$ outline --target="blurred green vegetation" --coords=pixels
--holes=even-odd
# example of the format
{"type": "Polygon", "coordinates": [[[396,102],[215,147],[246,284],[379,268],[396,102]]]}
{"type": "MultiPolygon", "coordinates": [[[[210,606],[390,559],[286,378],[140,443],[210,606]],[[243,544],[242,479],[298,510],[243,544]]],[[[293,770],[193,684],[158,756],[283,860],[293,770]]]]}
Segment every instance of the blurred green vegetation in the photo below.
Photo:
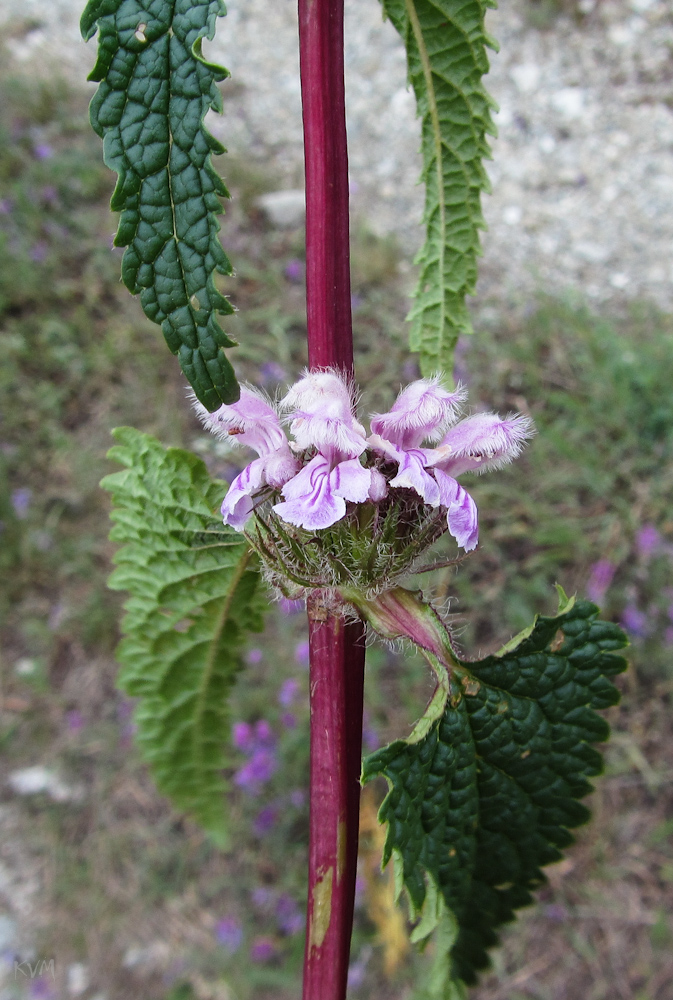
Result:
{"type": "MultiPolygon", "coordinates": [[[[204,435],[190,412],[177,362],[119,282],[120,252],[110,249],[115,223],[106,207],[113,183],[87,122],[85,100],[57,82],[46,87],[0,70],[0,577],[1,742],[6,774],[39,763],[61,775],[72,794],[60,799],[47,791],[18,799],[3,785],[0,795],[20,804],[15,864],[44,872],[33,930],[38,954],[57,955],[62,995],[68,962],[87,962],[95,988],[109,1000],[199,998],[257,1000],[295,995],[301,961],[307,814],[308,712],[304,615],[294,606],[275,607],[234,696],[234,715],[271,758],[268,777],[256,783],[243,780],[255,747],[241,745],[230,808],[238,845],[230,855],[218,854],[192,824],[177,817],[157,795],[133,751],[128,703],[113,689],[120,599],[105,589],[113,549],[107,540],[107,498],[98,488],[113,425],[129,424],[200,452],[215,474],[228,479],[246,458],[204,435]]],[[[470,385],[470,407],[529,412],[539,433],[522,458],[506,470],[463,480],[480,504],[481,546],[459,566],[418,579],[447,606],[466,654],[475,656],[496,647],[555,603],[552,585],[557,579],[569,591],[603,590],[606,615],[629,624],[633,642],[630,705],[613,716],[620,735],[610,751],[596,834],[589,832],[576,853],[577,884],[552,879],[540,917],[522,918],[489,980],[475,998],[614,996],[594,948],[601,934],[576,923],[615,883],[629,885],[631,841],[651,845],[633,860],[651,873],[644,922],[624,932],[642,936],[636,960],[618,974],[643,996],[662,1000],[673,885],[673,842],[665,814],[671,791],[665,776],[673,638],[672,519],[673,321],[639,304],[619,322],[596,317],[581,305],[540,299],[523,317],[505,317],[460,346],[457,375],[470,385]],[[578,970],[565,995],[549,982],[530,994],[519,976],[538,946],[544,959],[552,929],[560,966],[578,970]]],[[[241,311],[229,321],[239,375],[270,390],[293,380],[306,361],[302,233],[269,228],[254,201],[270,185],[265,169],[222,157],[218,165],[234,194],[223,221],[223,242],[238,272],[222,284],[241,311]]],[[[385,409],[417,370],[406,352],[405,283],[395,242],[374,237],[364,223],[354,226],[353,268],[355,343],[363,412],[385,409]]],[[[408,732],[432,690],[422,662],[379,645],[368,652],[366,748],[408,732]]],[[[389,883],[364,878],[358,887],[352,995],[380,1000],[406,996],[422,958],[414,956],[387,977],[379,946],[394,936],[394,920],[383,905],[389,883]]],[[[365,837],[362,870],[381,846],[365,837]]],[[[446,538],[436,556],[456,555],[446,538]]]]}

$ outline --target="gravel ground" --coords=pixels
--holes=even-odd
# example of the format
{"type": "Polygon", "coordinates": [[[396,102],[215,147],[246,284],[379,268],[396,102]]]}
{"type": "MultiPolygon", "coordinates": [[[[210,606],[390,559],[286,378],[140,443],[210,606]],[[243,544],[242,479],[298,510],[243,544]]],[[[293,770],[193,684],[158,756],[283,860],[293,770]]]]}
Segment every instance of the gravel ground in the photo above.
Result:
{"type": "MultiPolygon", "coordinates": [[[[571,289],[613,309],[623,308],[629,299],[646,298],[665,310],[673,310],[673,59],[673,0],[580,1],[574,17],[560,16],[547,31],[531,26],[534,2],[515,1],[488,15],[490,32],[501,42],[501,54],[493,54],[488,87],[500,106],[490,171],[495,193],[485,199],[486,231],[478,300],[487,307],[522,304],[538,288],[557,295],[571,289]]],[[[420,243],[419,135],[412,94],[405,87],[405,57],[400,41],[375,1],[347,0],[347,83],[353,211],[379,234],[394,233],[409,257],[420,243]]],[[[233,154],[249,153],[277,170],[281,189],[301,184],[301,126],[295,4],[289,0],[232,0],[209,53],[229,67],[233,79],[225,85],[225,115],[211,126],[233,154]]],[[[94,55],[94,44],[84,47],[76,27],[81,5],[70,0],[1,0],[0,13],[12,58],[28,72],[49,72],[56,60],[71,79],[82,83],[94,55]]]]}

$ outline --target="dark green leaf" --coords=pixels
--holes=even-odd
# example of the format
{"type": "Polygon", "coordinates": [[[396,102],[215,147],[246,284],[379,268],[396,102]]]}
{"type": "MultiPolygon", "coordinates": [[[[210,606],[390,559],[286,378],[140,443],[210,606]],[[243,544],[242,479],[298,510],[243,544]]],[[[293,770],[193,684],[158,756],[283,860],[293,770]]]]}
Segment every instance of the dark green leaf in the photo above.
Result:
{"type": "Polygon", "coordinates": [[[382,0],[384,11],[403,38],[407,51],[409,79],[413,86],[422,123],[423,180],[426,186],[425,212],[426,240],[415,262],[421,267],[411,319],[410,349],[420,352],[421,370],[425,376],[442,369],[450,376],[453,370],[453,351],[460,333],[471,333],[470,317],[465,304],[466,295],[474,293],[477,275],[476,259],[480,252],[479,230],[485,227],[480,204],[481,192],[490,190],[482,160],[491,156],[485,135],[495,133],[490,110],[495,106],[483,87],[482,76],[489,70],[486,47],[496,47],[484,30],[484,15],[493,0],[382,0]]]}
{"type": "Polygon", "coordinates": [[[109,586],[129,592],[118,655],[122,668],[118,684],[128,695],[141,699],[135,713],[139,744],[161,791],[170,796],[178,808],[191,812],[216,840],[223,843],[225,834],[223,794],[227,786],[222,773],[227,764],[225,742],[229,727],[226,699],[242,663],[241,654],[248,632],[261,630],[263,601],[256,559],[243,536],[223,525],[217,511],[227,486],[211,479],[202,461],[186,451],[164,448],[156,439],[127,427],[113,432],[119,443],[108,455],[126,468],[105,478],[101,485],[113,495],[111,539],[122,544],[109,586]]]}
{"type": "Polygon", "coordinates": [[[214,38],[216,16],[226,14],[223,0],[89,0],[81,21],[82,34],[87,40],[99,31],[98,59],[89,79],[101,82],[90,108],[91,124],[104,141],[104,162],[119,174],[110,206],[121,213],[115,244],[127,247],[122,264],[122,278],[132,294],[139,294],[146,315],[161,327],[170,350],[178,356],[183,371],[201,402],[210,410],[239,399],[239,386],[222,348],[236,345],[222,330],[216,316],[233,312],[233,307],[215,287],[214,273],[232,275],[231,265],[219,242],[217,217],[222,211],[220,199],[230,196],[211,164],[211,153],[225,150],[206,130],[202,121],[208,109],[222,111],[221,97],[215,83],[229,75],[225,69],[206,62],[201,55],[202,38],[214,38]]]}
{"type": "Polygon", "coordinates": [[[497,942],[496,928],[513,918],[515,909],[532,902],[531,892],[545,880],[541,867],[558,859],[573,839],[570,830],[589,819],[588,809],[578,801],[592,789],[588,779],[602,771],[602,757],[591,744],[607,739],[609,726],[595,711],[617,703],[618,691],[608,678],[625,669],[625,660],[613,653],[627,644],[620,627],[598,619],[598,609],[589,602],[563,599],[558,617],[538,617],[533,625],[496,654],[475,663],[457,660],[446,669],[433,657],[440,681],[437,696],[409,739],[396,741],[365,759],[364,780],[383,774],[390,784],[379,817],[388,824],[384,864],[394,855],[400,883],[406,888],[415,914],[424,916],[428,932],[443,914],[436,904],[437,894],[459,928],[451,949],[453,979],[473,984],[477,972],[488,964],[487,949],[497,942]],[[435,915],[424,913],[429,901],[435,915]]]}

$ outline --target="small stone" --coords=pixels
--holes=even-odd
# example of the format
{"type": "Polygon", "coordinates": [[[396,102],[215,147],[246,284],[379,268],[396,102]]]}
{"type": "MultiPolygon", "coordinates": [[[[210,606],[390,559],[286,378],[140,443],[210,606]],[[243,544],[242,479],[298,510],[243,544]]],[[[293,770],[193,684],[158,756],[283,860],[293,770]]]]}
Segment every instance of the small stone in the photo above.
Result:
{"type": "Polygon", "coordinates": [[[541,73],[540,67],[534,63],[527,63],[515,66],[510,69],[510,74],[517,88],[520,92],[525,94],[532,93],[538,85],[541,73]]]}
{"type": "Polygon", "coordinates": [[[551,97],[551,103],[554,109],[568,119],[576,119],[581,117],[584,111],[584,107],[585,95],[583,89],[578,87],[567,87],[557,90],[551,97]]]}
{"type": "Polygon", "coordinates": [[[503,221],[508,225],[518,225],[521,221],[523,213],[521,207],[517,205],[511,205],[504,208],[503,213],[503,221]]]}
{"type": "Polygon", "coordinates": [[[76,801],[82,798],[82,790],[67,785],[59,778],[55,772],[40,765],[16,770],[9,775],[8,782],[13,791],[19,795],[47,794],[50,798],[57,802],[76,801]]]}
{"type": "Polygon", "coordinates": [[[271,192],[261,196],[256,200],[256,204],[265,214],[274,228],[297,228],[302,225],[305,215],[305,195],[302,189],[291,189],[282,191],[271,192]]]}
{"type": "Polygon", "coordinates": [[[622,273],[615,273],[610,276],[610,283],[615,289],[622,290],[626,288],[630,281],[629,277],[622,273]]]}
{"type": "Polygon", "coordinates": [[[88,968],[82,963],[74,963],[67,968],[67,986],[69,994],[74,997],[82,995],[89,987],[90,980],[88,968]]]}

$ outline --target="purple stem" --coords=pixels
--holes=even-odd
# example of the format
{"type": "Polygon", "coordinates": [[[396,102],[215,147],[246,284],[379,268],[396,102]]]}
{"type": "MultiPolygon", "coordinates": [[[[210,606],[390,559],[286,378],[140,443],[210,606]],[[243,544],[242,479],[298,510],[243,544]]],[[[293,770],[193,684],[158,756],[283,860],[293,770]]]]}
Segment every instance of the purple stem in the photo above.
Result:
{"type": "MultiPolygon", "coordinates": [[[[316,591],[308,600],[311,695],[311,732],[309,882],[303,1000],[345,1000],[355,891],[358,842],[364,669],[364,626],[348,623],[325,607],[322,593],[316,591]]],[[[350,375],[354,372],[350,288],[348,178],[343,55],[343,0],[299,0],[300,63],[304,130],[306,189],[306,261],[308,352],[310,369],[336,367],[350,375]]]]}

